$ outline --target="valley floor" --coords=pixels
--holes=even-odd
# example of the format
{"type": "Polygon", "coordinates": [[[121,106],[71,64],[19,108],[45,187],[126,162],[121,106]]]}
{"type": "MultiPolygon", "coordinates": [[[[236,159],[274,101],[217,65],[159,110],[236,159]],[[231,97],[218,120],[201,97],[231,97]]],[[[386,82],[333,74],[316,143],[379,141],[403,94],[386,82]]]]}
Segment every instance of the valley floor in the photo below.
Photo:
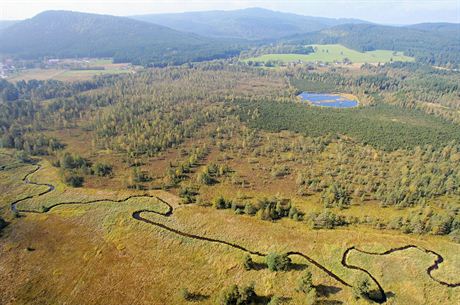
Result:
{"type": "MultiPolygon", "coordinates": [[[[289,304],[304,304],[304,295],[296,290],[296,282],[308,263],[323,304],[358,304],[366,302],[354,300],[350,288],[301,258],[294,257],[294,268],[286,272],[271,272],[263,265],[263,258],[253,255],[253,259],[260,264],[260,270],[245,271],[241,263],[246,252],[230,246],[186,237],[131,217],[134,211],[145,210],[167,213],[167,205],[154,198],[135,198],[123,201],[128,196],[146,192],[114,191],[102,189],[70,189],[55,181],[57,173],[46,161],[41,161],[42,168],[28,178],[34,182],[55,184],[57,189],[40,197],[18,203],[18,210],[29,208],[38,210],[40,205],[49,206],[61,202],[76,201],[80,202],[106,198],[120,200],[121,202],[104,201],[86,205],[64,205],[53,208],[45,213],[20,213],[21,217],[10,220],[9,226],[2,232],[1,243],[0,304],[186,304],[180,295],[180,288],[186,288],[198,296],[200,304],[215,304],[223,287],[254,282],[258,295],[279,295],[289,304]]],[[[312,230],[301,223],[286,219],[275,222],[262,221],[253,217],[235,215],[232,211],[194,205],[181,205],[179,197],[164,191],[147,191],[149,195],[156,196],[168,203],[175,209],[170,218],[148,212],[141,215],[146,219],[179,231],[235,244],[262,253],[298,251],[307,255],[348,283],[362,271],[346,269],[340,262],[346,249],[352,246],[368,251],[380,252],[393,248],[412,244],[441,253],[445,260],[432,274],[435,279],[448,282],[455,282],[460,269],[460,246],[441,237],[408,235],[359,227],[330,230],[312,230]]],[[[413,249],[409,249],[383,256],[370,255],[354,251],[349,254],[348,263],[367,270],[380,282],[388,297],[387,304],[454,304],[460,301],[460,288],[452,288],[441,285],[427,275],[426,270],[433,262],[436,256],[413,249]]],[[[0,170],[2,198],[1,209],[7,210],[11,201],[46,191],[46,186],[25,184],[21,179],[34,169],[34,165],[17,164],[17,168],[0,170]]]]}

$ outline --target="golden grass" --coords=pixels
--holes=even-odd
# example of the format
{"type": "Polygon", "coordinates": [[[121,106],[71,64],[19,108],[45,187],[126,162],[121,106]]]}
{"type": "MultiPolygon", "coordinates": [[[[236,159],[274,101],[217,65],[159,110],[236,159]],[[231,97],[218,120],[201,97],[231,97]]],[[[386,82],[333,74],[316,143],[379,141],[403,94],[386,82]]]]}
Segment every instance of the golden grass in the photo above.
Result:
{"type": "MultiPolygon", "coordinates": [[[[255,281],[257,293],[265,295],[276,295],[290,298],[290,304],[304,304],[304,296],[294,289],[302,270],[273,273],[266,269],[245,271],[241,264],[244,253],[230,247],[189,239],[135,220],[131,216],[133,211],[146,208],[162,211],[165,207],[153,199],[134,199],[121,203],[104,202],[90,205],[60,206],[46,214],[32,215],[13,220],[8,205],[12,200],[42,191],[44,187],[25,185],[20,179],[34,167],[26,164],[11,170],[0,171],[1,213],[12,222],[5,230],[0,242],[0,304],[185,304],[178,294],[183,287],[207,297],[199,304],[214,304],[222,288],[235,283],[244,285],[255,281]],[[36,250],[28,252],[27,246],[36,250]]],[[[171,193],[160,191],[149,191],[177,207],[172,217],[166,218],[150,214],[143,215],[183,231],[240,244],[256,251],[302,251],[351,283],[360,272],[347,270],[340,263],[342,253],[352,245],[365,250],[380,251],[408,244],[416,244],[436,251],[444,255],[445,261],[433,275],[445,281],[458,281],[460,245],[452,243],[446,237],[407,235],[391,231],[378,231],[360,225],[334,230],[311,230],[307,224],[286,219],[274,223],[259,220],[255,217],[234,215],[229,209],[224,211],[192,205],[178,207],[179,198],[171,193]]],[[[221,178],[218,185],[201,187],[199,197],[209,201],[219,195],[234,199],[240,194],[248,196],[253,201],[278,194],[283,197],[292,198],[294,204],[306,213],[322,211],[318,195],[303,197],[296,195],[295,172],[300,166],[287,154],[283,154],[281,162],[292,168],[293,173],[282,178],[273,178],[270,173],[273,161],[266,157],[258,157],[255,163],[252,156],[234,151],[220,152],[214,145],[204,163],[226,163],[249,184],[245,188],[232,184],[230,177],[221,178]]],[[[352,252],[350,262],[370,270],[382,284],[385,289],[394,293],[387,304],[455,304],[460,298],[459,288],[450,289],[433,282],[424,271],[432,263],[433,257],[417,251],[409,250],[382,257],[378,257],[352,252]]],[[[116,175],[112,178],[88,178],[84,188],[70,188],[61,183],[58,171],[45,159],[41,161],[42,169],[30,177],[32,181],[53,183],[57,189],[42,197],[22,202],[18,207],[39,209],[59,202],[92,200],[101,198],[120,199],[139,192],[128,191],[121,183],[129,169],[118,156],[110,152],[93,150],[88,144],[88,134],[74,129],[51,134],[65,140],[68,151],[80,153],[93,161],[104,160],[114,165],[116,175]]],[[[407,215],[412,209],[380,208],[375,201],[362,204],[358,203],[345,210],[334,209],[334,213],[363,217],[368,216],[386,219],[407,215]]],[[[337,292],[321,299],[331,301],[336,300],[349,304],[360,304],[352,298],[351,290],[332,279],[320,270],[312,267],[315,284],[338,288],[337,292]]],[[[162,156],[144,159],[143,169],[158,178],[162,177],[170,162],[185,160],[176,149],[164,152],[162,156]]],[[[337,148],[334,144],[322,154],[322,159],[316,166],[320,169],[337,148]]],[[[263,134],[282,142],[296,139],[290,134],[282,133],[278,135],[263,134]]],[[[201,140],[193,139],[180,146],[189,149],[201,140]]],[[[1,156],[0,163],[13,161],[8,157],[1,156]]],[[[200,168],[190,175],[189,181],[193,181],[200,168]]],[[[306,262],[296,258],[295,263],[301,266],[306,262]]],[[[240,141],[234,138],[232,144],[240,141]]]]}

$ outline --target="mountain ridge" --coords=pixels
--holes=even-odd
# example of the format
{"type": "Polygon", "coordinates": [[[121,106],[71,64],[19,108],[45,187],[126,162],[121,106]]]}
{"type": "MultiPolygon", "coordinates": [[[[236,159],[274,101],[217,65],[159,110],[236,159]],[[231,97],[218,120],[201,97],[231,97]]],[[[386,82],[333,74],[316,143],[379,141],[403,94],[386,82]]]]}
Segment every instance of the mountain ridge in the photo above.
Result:
{"type": "Polygon", "coordinates": [[[122,17],[57,10],[43,12],[29,19],[13,24],[0,32],[0,52],[26,58],[55,57],[114,57],[116,61],[128,61],[145,64],[150,62],[157,63],[178,63],[190,61],[197,57],[219,57],[220,53],[224,54],[228,47],[223,43],[218,48],[215,40],[197,35],[177,31],[163,26],[122,17]]]}
{"type": "Polygon", "coordinates": [[[305,16],[292,13],[279,12],[260,8],[249,8],[247,9],[225,11],[221,10],[179,13],[155,14],[140,15],[130,16],[130,18],[162,25],[178,30],[190,32],[204,36],[213,37],[238,38],[253,40],[275,39],[298,33],[313,32],[335,25],[347,23],[368,23],[367,21],[355,19],[339,19],[320,17],[305,16]]]}

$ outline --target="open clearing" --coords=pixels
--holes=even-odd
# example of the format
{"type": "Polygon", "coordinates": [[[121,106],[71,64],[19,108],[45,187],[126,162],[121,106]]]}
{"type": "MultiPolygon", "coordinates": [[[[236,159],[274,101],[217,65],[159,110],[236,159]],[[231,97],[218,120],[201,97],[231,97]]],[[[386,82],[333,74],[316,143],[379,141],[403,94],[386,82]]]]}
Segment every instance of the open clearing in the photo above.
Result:
{"type": "Polygon", "coordinates": [[[113,64],[111,59],[91,59],[89,60],[81,61],[63,60],[59,62],[60,67],[55,67],[43,69],[39,68],[29,69],[23,70],[9,77],[8,80],[14,82],[22,80],[27,81],[35,79],[36,80],[47,80],[52,79],[62,81],[77,81],[88,80],[97,75],[118,74],[130,73],[134,71],[133,68],[126,64],[113,64]],[[76,64],[84,66],[84,69],[72,69],[68,67],[76,64]]]}
{"type": "Polygon", "coordinates": [[[414,58],[406,56],[401,52],[395,52],[388,50],[379,50],[364,52],[359,52],[345,47],[341,45],[313,45],[315,52],[307,55],[301,54],[267,54],[257,57],[250,58],[243,60],[246,62],[252,61],[257,62],[280,61],[284,63],[295,62],[301,61],[302,62],[342,62],[347,57],[352,63],[385,63],[393,61],[414,61],[414,58]]]}

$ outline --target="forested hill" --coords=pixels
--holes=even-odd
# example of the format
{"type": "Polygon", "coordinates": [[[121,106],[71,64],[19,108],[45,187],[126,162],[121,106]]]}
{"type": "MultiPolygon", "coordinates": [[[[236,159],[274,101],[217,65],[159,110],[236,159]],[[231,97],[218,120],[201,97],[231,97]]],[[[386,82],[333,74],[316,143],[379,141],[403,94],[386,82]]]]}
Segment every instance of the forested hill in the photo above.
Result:
{"type": "Polygon", "coordinates": [[[253,40],[274,39],[299,33],[313,32],[337,25],[344,24],[365,23],[365,21],[354,19],[339,19],[305,16],[289,13],[277,12],[260,8],[245,9],[229,11],[213,11],[142,15],[131,17],[136,19],[166,26],[177,30],[190,32],[211,37],[229,37],[253,40]]]}
{"type": "Polygon", "coordinates": [[[32,18],[16,23],[0,32],[0,52],[24,58],[37,58],[46,56],[59,57],[114,57],[116,61],[126,61],[138,64],[164,64],[171,63],[176,64],[191,61],[224,57],[236,52],[231,46],[225,42],[215,40],[188,33],[181,32],[162,26],[130,19],[130,18],[62,11],[46,11],[32,18]]]}
{"type": "Polygon", "coordinates": [[[438,31],[442,33],[449,33],[457,35],[457,40],[460,39],[460,23],[419,23],[421,24],[416,24],[407,26],[407,28],[430,31],[438,31]]]}
{"type": "Polygon", "coordinates": [[[340,44],[353,49],[361,51],[368,51],[380,49],[389,50],[404,51],[405,55],[416,57],[417,61],[434,65],[447,66],[458,66],[460,63],[460,55],[459,24],[424,24],[402,27],[385,26],[372,24],[348,24],[330,28],[316,32],[292,36],[287,40],[293,43],[318,44],[340,44]]]}

